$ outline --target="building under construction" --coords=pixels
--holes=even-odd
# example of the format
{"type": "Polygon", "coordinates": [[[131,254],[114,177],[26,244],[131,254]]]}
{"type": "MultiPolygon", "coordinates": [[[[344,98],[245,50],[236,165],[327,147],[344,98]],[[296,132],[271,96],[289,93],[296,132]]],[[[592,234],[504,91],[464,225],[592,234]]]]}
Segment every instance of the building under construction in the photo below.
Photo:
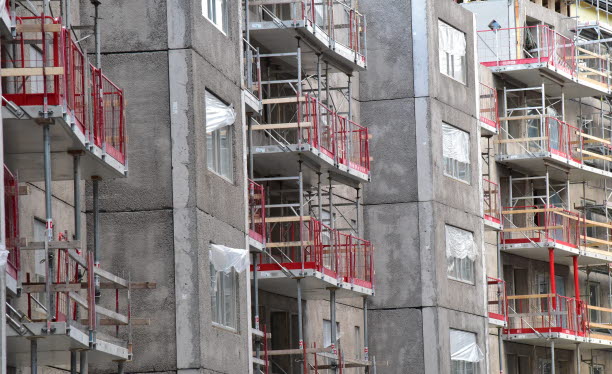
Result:
{"type": "Polygon", "coordinates": [[[286,374],[324,373],[422,373],[599,374],[612,370],[612,261],[612,4],[603,0],[418,0],[216,0],[188,1],[0,0],[3,177],[0,235],[0,292],[1,374],[50,372],[245,373],[286,374]]]}

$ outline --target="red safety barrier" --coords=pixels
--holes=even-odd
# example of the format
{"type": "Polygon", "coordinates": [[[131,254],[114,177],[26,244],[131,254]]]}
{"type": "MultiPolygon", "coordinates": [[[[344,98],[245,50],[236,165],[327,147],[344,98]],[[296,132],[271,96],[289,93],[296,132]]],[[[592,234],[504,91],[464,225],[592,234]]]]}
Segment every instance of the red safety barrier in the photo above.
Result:
{"type": "Polygon", "coordinates": [[[504,226],[511,228],[522,228],[523,230],[515,232],[503,232],[501,238],[502,244],[519,244],[532,243],[553,242],[574,248],[578,248],[582,231],[580,227],[580,215],[576,213],[560,208],[552,206],[538,205],[526,206],[504,207],[504,226]]]}
{"type": "Polygon", "coordinates": [[[573,41],[551,29],[546,25],[532,26],[478,31],[478,55],[482,64],[489,67],[538,63],[546,63],[552,68],[559,70],[573,76],[577,76],[576,49],[573,41]]]}
{"type": "Polygon", "coordinates": [[[504,330],[504,334],[533,334],[535,330],[540,333],[563,333],[578,336],[588,336],[589,332],[589,327],[588,315],[586,305],[582,300],[553,294],[514,296],[509,300],[508,326],[504,330]]]}
{"type": "Polygon", "coordinates": [[[482,83],[480,83],[480,121],[485,124],[495,128],[497,130],[499,129],[498,108],[498,103],[497,90],[482,83]]]}
{"type": "Polygon", "coordinates": [[[506,284],[503,280],[490,277],[487,277],[488,312],[489,318],[495,319],[501,321],[507,322],[508,316],[508,307],[506,291],[506,284]]]}
{"type": "Polygon", "coordinates": [[[4,168],[4,191],[5,225],[5,234],[6,248],[9,252],[7,264],[7,273],[15,279],[18,279],[18,273],[20,269],[20,255],[19,220],[19,209],[18,205],[19,189],[19,185],[17,179],[5,165],[4,168]]]}
{"type": "Polygon", "coordinates": [[[483,177],[483,199],[484,219],[489,221],[497,225],[501,224],[502,222],[500,191],[499,185],[483,177]]]}
{"type": "Polygon", "coordinates": [[[86,56],[73,38],[70,32],[61,27],[61,19],[49,17],[18,17],[16,21],[18,25],[23,25],[23,31],[17,33],[14,39],[1,41],[3,50],[1,64],[3,69],[14,69],[11,76],[2,77],[3,93],[5,98],[19,106],[64,106],[73,119],[79,130],[97,146],[104,149],[106,153],[122,164],[126,163],[125,103],[123,91],[113,83],[98,69],[86,63],[86,56]],[[42,32],[44,20],[45,30],[54,30],[42,32]],[[33,68],[26,71],[21,68],[33,68]]]}
{"type": "Polygon", "coordinates": [[[336,135],[338,154],[338,162],[341,164],[364,173],[369,173],[370,167],[369,142],[368,129],[342,116],[338,116],[336,135]]]}
{"type": "Polygon", "coordinates": [[[249,236],[260,243],[265,243],[266,233],[266,225],[265,218],[266,214],[265,203],[265,191],[263,186],[253,181],[249,180],[249,236]]]}

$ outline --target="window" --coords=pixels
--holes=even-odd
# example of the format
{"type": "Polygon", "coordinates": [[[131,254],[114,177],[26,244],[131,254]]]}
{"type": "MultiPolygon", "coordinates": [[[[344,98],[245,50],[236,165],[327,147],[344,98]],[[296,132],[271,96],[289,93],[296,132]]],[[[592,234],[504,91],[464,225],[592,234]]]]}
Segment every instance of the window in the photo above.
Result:
{"type": "Polygon", "coordinates": [[[549,359],[541,359],[540,357],[539,362],[539,373],[542,374],[551,374],[552,372],[552,367],[551,360],[549,359]]]}
{"type": "MultiPolygon", "coordinates": [[[[324,346],[325,348],[330,347],[332,343],[331,330],[331,321],[324,318],[323,323],[323,336],[324,334],[323,340],[324,346]]],[[[336,322],[336,339],[338,339],[340,330],[339,322],[336,322]]]]}
{"type": "Polygon", "coordinates": [[[468,133],[448,124],[444,123],[442,124],[443,136],[443,144],[444,174],[450,177],[469,183],[471,178],[470,161],[470,138],[468,133]]]}
{"type": "Polygon", "coordinates": [[[438,22],[439,30],[439,60],[441,73],[458,81],[464,83],[466,82],[466,38],[464,33],[441,21],[438,22]]]}
{"type": "Polygon", "coordinates": [[[355,326],[354,329],[355,345],[356,353],[355,358],[359,360],[360,359],[362,359],[362,346],[361,337],[360,326],[355,326]]]}
{"type": "Polygon", "coordinates": [[[211,303],[212,319],[213,323],[234,329],[237,329],[237,275],[235,269],[232,268],[227,274],[221,271],[217,271],[211,262],[210,268],[211,280],[211,303]]]}
{"type": "Polygon", "coordinates": [[[477,373],[477,365],[485,356],[477,345],[476,334],[469,332],[459,330],[451,329],[450,332],[451,368],[451,374],[473,374],[477,373]]]}
{"type": "Polygon", "coordinates": [[[227,34],[228,30],[228,15],[227,0],[202,0],[202,6],[203,16],[205,17],[218,27],[222,31],[227,34]]]}
{"type": "Polygon", "coordinates": [[[445,229],[447,262],[447,272],[450,279],[466,282],[474,284],[474,262],[477,252],[472,232],[466,231],[453,226],[446,225],[445,229]]]}
{"type": "Polygon", "coordinates": [[[211,93],[206,90],[206,121],[207,143],[207,163],[208,169],[229,180],[233,181],[232,126],[235,120],[236,116],[234,109],[224,103],[211,93]]]}
{"type": "Polygon", "coordinates": [[[595,364],[591,367],[590,374],[603,374],[605,373],[603,365],[595,364]]]}

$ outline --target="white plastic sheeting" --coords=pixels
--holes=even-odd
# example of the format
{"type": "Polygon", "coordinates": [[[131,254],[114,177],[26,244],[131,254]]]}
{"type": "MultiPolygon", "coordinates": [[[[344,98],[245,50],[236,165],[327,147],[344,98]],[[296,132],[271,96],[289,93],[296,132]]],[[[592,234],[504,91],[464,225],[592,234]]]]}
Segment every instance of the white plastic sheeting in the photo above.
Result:
{"type": "Polygon", "coordinates": [[[476,257],[477,253],[477,246],[474,240],[472,232],[460,229],[456,227],[447,225],[446,228],[446,249],[447,257],[453,257],[461,259],[466,258],[466,257],[473,261],[476,257]]]}
{"type": "Polygon", "coordinates": [[[216,271],[223,272],[226,274],[230,274],[232,267],[238,273],[245,271],[249,265],[248,251],[244,249],[237,249],[215,244],[211,244],[210,255],[210,260],[216,271]]]}
{"type": "Polygon", "coordinates": [[[485,358],[483,353],[477,344],[476,339],[476,334],[459,330],[450,329],[450,338],[451,360],[473,362],[480,362],[485,358]]]}
{"type": "Polygon", "coordinates": [[[443,134],[443,157],[453,159],[463,163],[470,164],[470,152],[469,135],[468,133],[448,124],[442,124],[443,134]]]}
{"type": "Polygon", "coordinates": [[[232,106],[228,106],[207,90],[205,94],[206,116],[206,132],[209,133],[224,127],[233,125],[236,119],[236,112],[232,106]]]}
{"type": "Polygon", "coordinates": [[[464,33],[441,21],[439,21],[439,47],[441,51],[448,53],[455,56],[465,56],[466,52],[466,38],[464,33]]]}
{"type": "Polygon", "coordinates": [[[0,269],[6,266],[8,258],[9,251],[0,249],[0,269]]]}

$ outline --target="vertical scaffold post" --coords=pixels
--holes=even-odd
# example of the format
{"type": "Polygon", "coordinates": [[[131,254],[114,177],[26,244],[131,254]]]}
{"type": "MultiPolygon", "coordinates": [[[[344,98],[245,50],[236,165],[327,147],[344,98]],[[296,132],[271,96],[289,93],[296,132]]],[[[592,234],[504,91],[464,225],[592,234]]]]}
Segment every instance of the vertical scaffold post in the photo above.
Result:
{"type": "MultiPolygon", "coordinates": [[[[258,254],[253,252],[253,291],[252,289],[254,304],[254,326],[255,330],[260,330],[259,321],[259,310],[258,287],[258,269],[257,271],[258,263],[258,254]]],[[[255,356],[258,360],[260,357],[260,340],[258,337],[255,342],[255,356]]],[[[255,364],[259,367],[261,366],[258,363],[255,364]]]]}
{"type": "Polygon", "coordinates": [[[576,364],[576,374],[581,374],[581,358],[580,347],[580,343],[577,343],[576,346],[575,358],[576,364]]]}
{"type": "Polygon", "coordinates": [[[356,224],[355,222],[356,227],[355,230],[358,237],[361,237],[360,222],[360,189],[358,186],[356,189],[356,198],[355,202],[356,212],[355,216],[356,218],[356,224]]]}
{"type": "MultiPolygon", "coordinates": [[[[93,245],[94,267],[99,267],[100,237],[100,232],[99,228],[100,224],[99,193],[99,177],[92,177],[93,187],[93,245]]],[[[100,282],[99,277],[96,273],[95,278],[95,298],[97,304],[100,298],[100,282]]],[[[92,268],[91,271],[95,271],[92,268]]]]}
{"type": "Polygon", "coordinates": [[[88,351],[84,350],[80,352],[80,374],[88,374],[88,351]]]}
{"type": "Polygon", "coordinates": [[[555,343],[554,339],[551,339],[550,349],[551,351],[551,374],[555,374],[555,363],[556,365],[555,356],[555,348],[554,350],[555,343]]]}
{"type": "Polygon", "coordinates": [[[95,9],[94,18],[94,27],[95,39],[96,61],[96,67],[101,70],[101,39],[100,41],[101,36],[99,19],[99,8],[100,4],[101,4],[99,0],[90,0],[93,5],[95,9]]]}
{"type": "Polygon", "coordinates": [[[323,210],[322,203],[323,205],[322,192],[322,187],[321,178],[322,174],[321,172],[317,172],[318,179],[317,188],[317,193],[318,213],[319,219],[322,223],[323,217],[323,210]]]}
{"type": "Polygon", "coordinates": [[[37,374],[38,365],[37,358],[37,339],[33,337],[30,341],[30,354],[31,374],[37,374]]]}
{"type": "MultiPolygon", "coordinates": [[[[296,277],[297,287],[298,318],[298,330],[299,348],[304,349],[303,322],[302,297],[301,280],[304,275],[305,248],[304,247],[304,216],[303,211],[304,207],[303,200],[303,181],[302,160],[298,161],[299,171],[299,213],[300,217],[299,220],[300,243],[301,269],[300,274],[296,277]]],[[[305,360],[300,370],[301,374],[306,374],[306,363],[305,360]]]]}
{"type": "Polygon", "coordinates": [[[74,240],[78,242],[81,238],[81,199],[80,182],[81,178],[80,159],[80,153],[73,153],[73,177],[74,217],[74,240]]]}
{"type": "MultiPolygon", "coordinates": [[[[322,94],[321,65],[321,54],[317,54],[317,99],[320,103],[322,94]]],[[[317,143],[317,147],[320,147],[321,141],[321,129],[318,127],[321,122],[320,106],[316,105],[316,111],[317,125],[316,129],[317,143]]]]}
{"type": "Polygon", "coordinates": [[[46,120],[43,129],[44,153],[44,174],[45,196],[46,226],[46,235],[44,248],[46,259],[46,285],[45,290],[47,297],[47,332],[51,332],[51,323],[54,317],[55,305],[55,297],[53,297],[51,290],[52,280],[55,278],[54,273],[54,256],[53,249],[49,249],[49,243],[53,238],[52,200],[51,171],[51,148],[50,125],[46,120]]]}
{"type": "Polygon", "coordinates": [[[77,351],[71,350],[70,353],[70,374],[77,374],[77,351]]]}
{"type": "Polygon", "coordinates": [[[118,361],[118,367],[117,374],[124,374],[125,372],[124,368],[125,364],[125,361],[118,361]]]}
{"type": "MultiPolygon", "coordinates": [[[[369,345],[368,322],[368,315],[367,300],[367,296],[363,296],[363,313],[364,335],[364,359],[365,361],[369,361],[369,345]]],[[[366,366],[366,374],[368,374],[370,370],[369,371],[369,366],[366,366]]]]}
{"type": "MultiPolygon", "coordinates": [[[[353,144],[352,143],[352,136],[353,132],[352,123],[353,116],[352,115],[352,86],[351,75],[348,75],[348,120],[344,131],[346,139],[346,150],[345,161],[347,166],[350,167],[351,154],[353,144]]],[[[359,137],[362,134],[359,132],[359,137]]]]}
{"type": "MultiPolygon", "coordinates": [[[[330,296],[330,309],[331,331],[331,341],[332,355],[336,356],[338,352],[336,344],[337,342],[336,319],[336,288],[329,288],[330,296]]],[[[337,371],[337,365],[332,364],[333,368],[333,372],[336,373],[337,371]]],[[[338,363],[336,360],[336,364],[338,363]]]]}
{"type": "MultiPolygon", "coordinates": [[[[299,349],[304,349],[303,324],[302,296],[301,281],[302,274],[296,278],[297,283],[297,287],[298,319],[298,329],[299,349]]],[[[300,370],[301,374],[307,374],[305,370],[304,371],[305,363],[300,370]]]]}

